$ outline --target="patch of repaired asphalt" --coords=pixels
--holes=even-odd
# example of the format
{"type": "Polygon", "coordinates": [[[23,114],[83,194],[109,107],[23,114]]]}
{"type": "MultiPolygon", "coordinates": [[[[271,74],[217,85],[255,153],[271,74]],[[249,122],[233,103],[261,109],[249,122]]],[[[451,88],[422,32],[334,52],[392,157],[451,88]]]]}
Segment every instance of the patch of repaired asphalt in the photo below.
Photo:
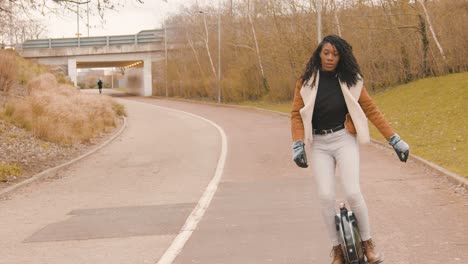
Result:
{"type": "Polygon", "coordinates": [[[180,204],[169,204],[149,206],[121,207],[74,210],[69,214],[73,216],[64,221],[48,225],[43,228],[25,240],[24,242],[41,242],[96,239],[109,238],[117,238],[137,236],[166,235],[177,234],[196,204],[192,203],[182,203],[180,204]]]}

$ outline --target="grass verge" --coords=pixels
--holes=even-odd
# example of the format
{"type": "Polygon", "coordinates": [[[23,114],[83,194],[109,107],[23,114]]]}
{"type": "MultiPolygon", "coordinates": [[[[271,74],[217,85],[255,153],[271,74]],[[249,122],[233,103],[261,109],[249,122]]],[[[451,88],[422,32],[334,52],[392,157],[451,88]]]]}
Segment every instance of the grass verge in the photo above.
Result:
{"type": "Polygon", "coordinates": [[[248,102],[243,102],[238,105],[245,106],[254,107],[269,110],[281,112],[290,114],[292,103],[288,102],[287,103],[283,103],[273,104],[261,101],[246,101],[248,102]]]}
{"type": "MultiPolygon", "coordinates": [[[[468,177],[468,147],[466,142],[468,134],[467,126],[468,122],[467,110],[468,94],[468,72],[439,77],[422,79],[417,81],[389,89],[382,93],[373,96],[374,101],[381,111],[385,113],[386,119],[391,121],[393,129],[406,141],[410,144],[411,152],[421,157],[462,176],[468,177]]],[[[383,141],[382,137],[372,125],[371,132],[372,137],[383,141]]]]}

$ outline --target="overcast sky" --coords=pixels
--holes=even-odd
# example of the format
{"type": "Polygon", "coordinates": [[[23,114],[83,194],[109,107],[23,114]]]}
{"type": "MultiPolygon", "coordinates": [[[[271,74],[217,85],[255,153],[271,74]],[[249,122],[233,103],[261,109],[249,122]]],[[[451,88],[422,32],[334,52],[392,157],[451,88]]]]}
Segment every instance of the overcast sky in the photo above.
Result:
{"type": "MultiPolygon", "coordinates": [[[[219,0],[167,0],[168,4],[161,0],[144,0],[144,4],[138,4],[136,0],[121,1],[126,3],[124,7],[120,7],[115,11],[108,11],[105,15],[105,24],[100,24],[98,17],[90,17],[90,25],[92,26],[89,31],[90,36],[120,35],[135,34],[142,30],[151,29],[160,27],[164,17],[171,13],[175,13],[181,5],[186,6],[196,2],[202,5],[209,3],[215,4],[219,0]]],[[[77,30],[77,20],[76,13],[64,16],[50,15],[40,18],[48,30],[43,35],[43,37],[50,38],[75,37],[77,30]]],[[[82,9],[84,18],[80,18],[80,32],[82,37],[86,37],[88,33],[86,25],[86,13],[85,5],[82,5],[82,9]]]]}

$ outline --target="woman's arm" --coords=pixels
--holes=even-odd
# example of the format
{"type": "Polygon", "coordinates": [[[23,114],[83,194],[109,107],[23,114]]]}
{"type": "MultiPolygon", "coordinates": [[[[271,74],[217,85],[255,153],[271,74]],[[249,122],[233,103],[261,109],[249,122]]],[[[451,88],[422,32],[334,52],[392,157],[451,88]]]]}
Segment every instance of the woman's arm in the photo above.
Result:
{"type": "Polygon", "coordinates": [[[383,115],[374,104],[371,99],[365,88],[363,86],[359,100],[361,107],[365,113],[367,117],[374,125],[386,139],[389,143],[395,150],[401,162],[406,162],[409,156],[409,145],[400,138],[398,134],[395,134],[389,124],[385,119],[383,115]]]}
{"type": "Polygon", "coordinates": [[[291,128],[292,138],[294,142],[297,141],[304,141],[304,128],[301,115],[300,114],[299,110],[303,108],[304,107],[304,103],[301,95],[300,92],[302,85],[302,78],[301,78],[297,81],[294,96],[291,113],[291,128]]]}
{"type": "Polygon", "coordinates": [[[389,124],[385,119],[383,115],[374,104],[365,87],[363,87],[358,101],[361,106],[367,117],[385,138],[387,141],[395,134],[389,124]]]}

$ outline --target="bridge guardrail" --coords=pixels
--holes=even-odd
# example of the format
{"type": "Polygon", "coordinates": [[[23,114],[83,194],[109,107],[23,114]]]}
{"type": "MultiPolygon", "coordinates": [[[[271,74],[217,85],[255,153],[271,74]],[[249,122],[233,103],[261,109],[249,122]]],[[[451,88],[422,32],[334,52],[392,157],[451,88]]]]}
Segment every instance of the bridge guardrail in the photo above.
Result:
{"type": "Polygon", "coordinates": [[[26,40],[21,46],[22,50],[30,49],[53,48],[76,47],[106,46],[113,45],[138,44],[157,42],[162,42],[164,39],[164,30],[145,30],[138,33],[134,35],[123,35],[107,36],[93,37],[71,38],[49,39],[26,40]]]}

